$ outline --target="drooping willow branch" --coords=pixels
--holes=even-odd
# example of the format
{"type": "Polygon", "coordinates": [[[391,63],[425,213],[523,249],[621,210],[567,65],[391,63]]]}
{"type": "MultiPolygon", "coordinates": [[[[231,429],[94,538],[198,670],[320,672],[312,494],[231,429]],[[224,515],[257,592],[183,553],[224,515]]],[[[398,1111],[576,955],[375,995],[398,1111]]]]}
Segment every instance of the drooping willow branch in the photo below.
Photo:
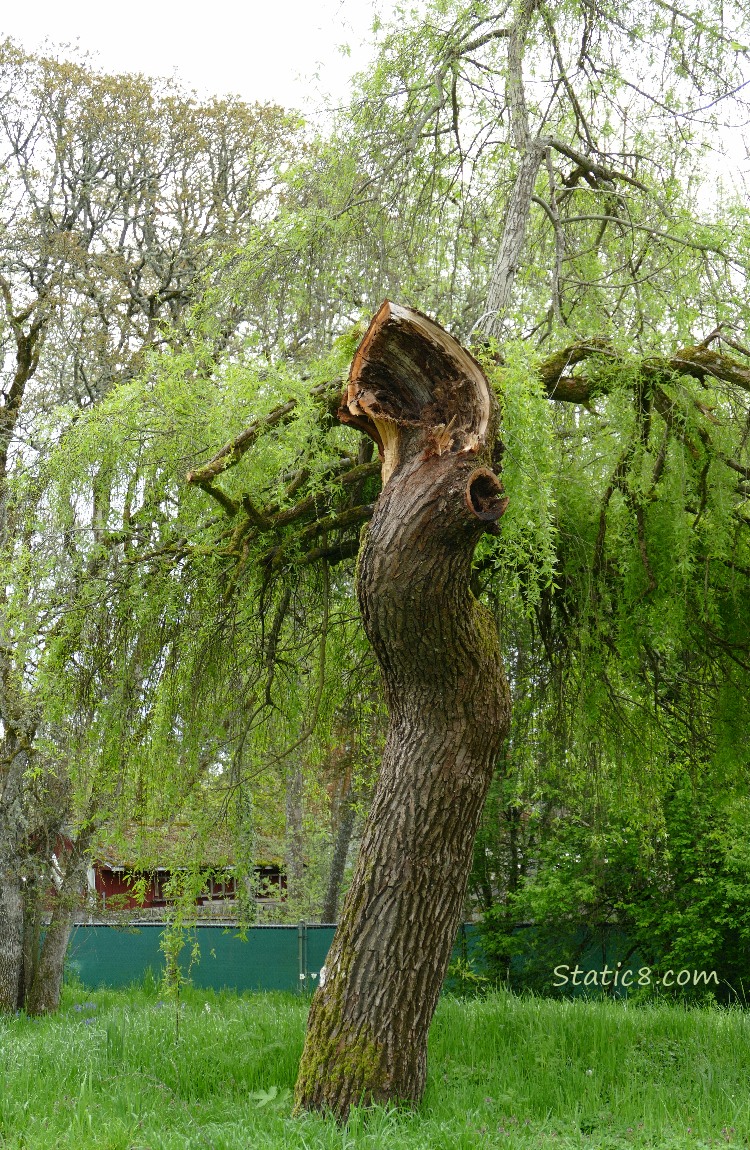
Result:
{"type": "MultiPolygon", "coordinates": [[[[247,492],[237,497],[221,489],[218,478],[239,462],[265,432],[292,420],[299,401],[292,397],[227,443],[208,463],[188,473],[188,482],[203,489],[222,509],[228,521],[226,530],[214,544],[213,552],[236,560],[240,569],[252,559],[268,578],[289,566],[305,566],[325,561],[333,565],[357,553],[360,527],[371,516],[377,489],[371,482],[382,468],[386,480],[392,468],[389,419],[378,419],[376,438],[380,461],[366,462],[353,451],[332,462],[323,476],[304,460],[279,494],[261,503],[247,492]]],[[[714,379],[750,393],[750,366],[709,346],[719,339],[744,355],[746,349],[716,330],[699,343],[676,351],[671,357],[645,357],[635,371],[627,364],[636,400],[648,390],[649,405],[664,423],[664,432],[645,503],[653,501],[665,465],[668,442],[674,436],[696,461],[703,460],[706,452],[745,479],[750,478],[750,467],[713,446],[713,431],[718,421],[708,406],[695,396],[689,398],[703,426],[691,429],[682,406],[670,394],[670,385],[684,375],[704,383],[714,379]]],[[[541,362],[536,371],[550,400],[590,407],[594,401],[623,383],[618,367],[626,365],[624,356],[605,338],[595,337],[566,346],[541,362]],[[575,370],[590,363],[607,366],[605,371],[575,370]]],[[[627,460],[620,462],[603,501],[594,570],[601,568],[607,503],[612,492],[619,487],[630,504],[636,522],[639,547],[650,588],[654,581],[646,551],[642,501],[634,503],[627,488],[627,460]]],[[[320,420],[328,420],[338,400],[338,386],[332,383],[316,386],[311,393],[322,398],[320,420]]],[[[453,427],[436,428],[435,451],[451,441],[453,427]]],[[[367,431],[354,410],[346,416],[350,426],[367,431]]]]}
{"type": "MultiPolygon", "coordinates": [[[[235,465],[254,444],[260,436],[273,426],[287,422],[291,419],[298,404],[297,400],[293,398],[273,409],[265,416],[249,425],[244,431],[224,445],[208,463],[188,473],[187,481],[202,487],[209,484],[227,469],[235,465]]],[[[333,406],[334,414],[338,404],[340,387],[338,383],[327,382],[312,388],[310,394],[327,398],[333,406]]]]}
{"type": "MultiPolygon", "coordinates": [[[[670,430],[680,421],[679,436],[694,459],[701,458],[705,449],[711,450],[715,458],[745,478],[750,478],[749,467],[713,448],[709,429],[705,428],[699,434],[702,444],[694,443],[685,427],[676,404],[663,388],[680,376],[687,376],[702,382],[717,380],[750,393],[750,366],[710,348],[709,343],[721,337],[718,329],[700,343],[680,350],[670,357],[649,357],[642,362],[636,376],[636,387],[640,386],[639,380],[649,383],[654,407],[670,430]]],[[[546,392],[553,400],[587,406],[599,396],[606,395],[613,385],[617,373],[608,371],[606,377],[571,374],[570,369],[587,360],[597,357],[605,359],[615,368],[621,358],[605,338],[594,338],[568,346],[544,361],[539,367],[539,375],[546,392]]],[[[707,405],[693,397],[692,404],[708,424],[716,424],[717,420],[707,405]]],[[[728,341],[735,349],[740,347],[732,341],[728,341]]]]}

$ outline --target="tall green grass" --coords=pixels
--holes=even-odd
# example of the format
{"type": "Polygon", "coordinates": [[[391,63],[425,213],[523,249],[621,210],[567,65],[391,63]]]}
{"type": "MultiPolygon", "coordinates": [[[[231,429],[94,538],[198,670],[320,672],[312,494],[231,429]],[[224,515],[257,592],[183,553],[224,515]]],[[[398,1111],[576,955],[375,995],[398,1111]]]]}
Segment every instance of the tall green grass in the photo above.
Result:
{"type": "Polygon", "coordinates": [[[622,1003],[560,1002],[498,994],[475,1000],[441,999],[431,1035],[428,1090],[420,1110],[355,1111],[344,1130],[320,1116],[291,1117],[291,1095],[304,1034],[306,1001],[289,995],[185,992],[180,1007],[158,1001],[157,992],[67,991],[58,1017],[35,1021],[22,1016],[0,1021],[0,1147],[5,1148],[140,1150],[345,1150],[380,1147],[396,1150],[472,1150],[489,1147],[585,1148],[747,1146],[750,1141],[750,1015],[738,1009],[685,1009],[669,1005],[629,1006],[622,1003]]]}

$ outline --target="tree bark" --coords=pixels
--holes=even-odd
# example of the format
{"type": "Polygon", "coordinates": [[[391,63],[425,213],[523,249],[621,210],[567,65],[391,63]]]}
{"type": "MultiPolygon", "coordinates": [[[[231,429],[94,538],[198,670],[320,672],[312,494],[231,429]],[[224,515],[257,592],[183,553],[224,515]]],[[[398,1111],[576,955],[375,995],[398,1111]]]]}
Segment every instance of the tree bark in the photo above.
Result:
{"type": "Polygon", "coordinates": [[[493,266],[488,287],[486,310],[476,327],[478,334],[500,341],[505,333],[505,317],[510,304],[516,275],[525,242],[537,175],[544,155],[544,146],[535,140],[528,143],[528,148],[521,156],[518,170],[509,201],[502,238],[497,256],[493,266]]]}
{"type": "Polygon", "coordinates": [[[545,142],[531,133],[523,79],[523,62],[526,40],[533,16],[538,6],[537,0],[522,0],[510,30],[506,87],[506,99],[510,115],[512,138],[519,155],[519,167],[511,193],[498,254],[493,266],[488,287],[486,310],[476,326],[477,332],[487,338],[501,339],[519,262],[525,241],[537,175],[545,154],[545,142]]]}
{"type": "Polygon", "coordinates": [[[336,832],[326,893],[321,912],[321,922],[334,923],[336,919],[341,888],[343,882],[348,854],[354,826],[356,813],[353,801],[351,783],[346,788],[340,803],[338,824],[336,832]]]}
{"type": "Polygon", "coordinates": [[[305,893],[304,880],[304,783],[302,761],[297,757],[287,773],[285,804],[286,839],[285,850],[286,894],[288,903],[301,914],[305,893]]]}
{"type": "Polygon", "coordinates": [[[27,875],[23,891],[23,967],[21,1001],[24,1006],[31,992],[38,968],[42,930],[42,899],[38,884],[34,879],[27,875]]]}
{"type": "Polygon", "coordinates": [[[460,920],[476,830],[497,755],[510,723],[510,703],[493,619],[468,591],[474,548],[483,531],[494,529],[506,506],[500,482],[490,469],[498,408],[481,368],[454,339],[420,313],[385,302],[375,317],[355,357],[340,417],[370,434],[379,445],[385,485],[364,539],[358,562],[357,591],[365,629],[381,666],[390,725],[381,769],[354,876],[326,965],[326,978],[314,995],[296,1090],[298,1107],[329,1111],[344,1121],[352,1104],[420,1100],[425,1086],[427,1035],[460,920]]]}
{"type": "Polygon", "coordinates": [[[24,906],[22,878],[25,856],[22,849],[28,826],[27,811],[23,790],[24,773],[28,763],[27,747],[24,739],[10,724],[3,653],[0,652],[0,713],[6,726],[6,733],[0,745],[0,1014],[14,1012],[23,1005],[23,970],[24,906]]]}
{"type": "Polygon", "coordinates": [[[43,940],[35,967],[33,981],[26,1000],[26,1012],[31,1015],[40,1015],[56,1011],[59,1007],[64,971],[64,965],[75,913],[82,904],[88,859],[85,854],[91,835],[89,829],[84,829],[70,854],[62,884],[56,897],[50,923],[43,940]]]}
{"type": "Polygon", "coordinates": [[[21,998],[23,991],[23,904],[20,875],[7,863],[0,871],[0,1013],[13,1013],[22,1005],[21,998]]]}
{"type": "Polygon", "coordinates": [[[63,980],[65,959],[73,923],[74,908],[66,906],[56,908],[43,940],[31,987],[26,1002],[26,1012],[31,1015],[39,1015],[55,1012],[59,1007],[63,980]]]}

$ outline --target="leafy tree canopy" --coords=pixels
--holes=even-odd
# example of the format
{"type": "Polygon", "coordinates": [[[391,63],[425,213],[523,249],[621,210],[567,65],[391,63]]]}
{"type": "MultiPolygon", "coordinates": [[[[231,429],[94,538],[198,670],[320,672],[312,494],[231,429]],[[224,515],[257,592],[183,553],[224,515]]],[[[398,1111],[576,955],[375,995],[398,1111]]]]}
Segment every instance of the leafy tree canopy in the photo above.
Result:
{"type": "MultiPolygon", "coordinates": [[[[746,52],[742,6],[540,4],[440,4],[383,32],[377,63],[327,134],[309,131],[297,154],[253,168],[254,191],[225,189],[237,216],[256,203],[247,229],[216,224],[190,266],[191,308],[150,322],[139,297],[166,306],[182,256],[175,223],[166,228],[168,284],[140,290],[129,271],[101,346],[101,363],[132,352],[131,325],[139,324],[138,354],[84,414],[55,406],[50,419],[61,447],[18,475],[13,515],[31,525],[13,534],[13,635],[57,729],[67,731],[81,795],[132,765],[121,794],[162,802],[199,777],[234,787],[262,762],[281,764],[301,747],[314,761],[345,702],[373,706],[372,667],[352,609],[352,561],[379,490],[379,466],[356,429],[335,422],[344,374],[368,318],[384,295],[415,304],[475,346],[502,406],[503,481],[510,501],[500,538],[484,538],[475,561],[475,591],[494,607],[507,655],[516,705],[503,797],[549,827],[555,811],[580,809],[584,792],[605,821],[614,805],[632,814],[640,851],[652,854],[670,792],[688,778],[721,777],[729,795],[746,779],[748,630],[749,353],[746,348],[749,217],[731,182],[712,178],[725,128],[742,120],[746,52]]],[[[200,221],[216,199],[210,157],[230,146],[227,108],[202,118],[218,134],[199,170],[209,181],[196,201],[192,135],[167,186],[179,220],[200,221]]],[[[68,322],[99,324],[97,288],[68,322]]],[[[116,268],[120,258],[103,239],[95,257],[116,268]]],[[[31,339],[31,311],[6,332],[31,339]]],[[[59,313],[24,296],[35,316],[59,313]]],[[[157,122],[170,124],[167,100],[157,122]]]]}

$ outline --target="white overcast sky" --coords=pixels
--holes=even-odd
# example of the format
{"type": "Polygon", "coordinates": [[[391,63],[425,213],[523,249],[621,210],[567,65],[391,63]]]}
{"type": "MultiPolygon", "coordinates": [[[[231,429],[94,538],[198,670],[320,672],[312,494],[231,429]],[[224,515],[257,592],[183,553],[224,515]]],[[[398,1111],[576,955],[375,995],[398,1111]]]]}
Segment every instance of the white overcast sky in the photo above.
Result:
{"type": "Polygon", "coordinates": [[[266,0],[204,0],[199,4],[186,0],[120,0],[119,4],[100,0],[31,0],[7,6],[0,20],[0,36],[12,38],[28,51],[39,49],[45,40],[57,45],[68,42],[94,54],[102,69],[112,72],[140,72],[150,75],[170,76],[176,73],[185,85],[204,95],[236,94],[248,101],[272,101],[309,111],[322,106],[326,93],[336,101],[345,99],[351,74],[365,67],[370,56],[371,26],[376,12],[388,19],[395,7],[395,0],[266,0]],[[339,45],[349,45],[350,56],[339,51],[339,45]]]}
{"type": "MultiPolygon", "coordinates": [[[[335,102],[346,101],[353,72],[365,69],[373,54],[371,27],[376,14],[387,23],[400,5],[409,10],[425,7],[425,0],[204,0],[121,0],[24,0],[6,7],[0,21],[0,38],[8,35],[28,51],[39,49],[47,41],[52,45],[71,44],[91,53],[102,70],[113,72],[140,72],[154,76],[177,76],[186,87],[196,89],[200,96],[235,94],[248,101],[271,101],[298,108],[310,116],[324,108],[327,97],[335,102]]],[[[745,177],[748,164],[742,131],[735,128],[720,132],[717,142],[728,157],[720,162],[736,187],[745,177]]]]}

